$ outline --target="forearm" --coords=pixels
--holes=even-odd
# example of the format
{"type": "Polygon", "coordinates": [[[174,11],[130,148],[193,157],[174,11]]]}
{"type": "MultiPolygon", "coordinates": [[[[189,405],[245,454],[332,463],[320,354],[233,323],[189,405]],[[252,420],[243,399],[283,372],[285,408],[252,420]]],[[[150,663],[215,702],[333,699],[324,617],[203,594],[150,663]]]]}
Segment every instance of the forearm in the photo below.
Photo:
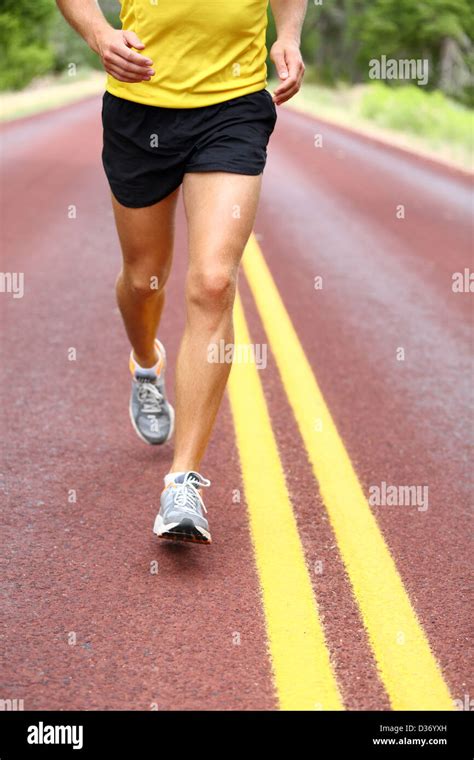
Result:
{"type": "Polygon", "coordinates": [[[301,38],[301,32],[307,9],[307,0],[270,0],[271,7],[275,23],[278,40],[282,40],[290,43],[294,43],[299,46],[301,38]]]}
{"type": "Polygon", "coordinates": [[[97,41],[100,35],[105,31],[112,28],[105,18],[96,0],[55,0],[61,12],[67,21],[83,38],[90,47],[96,52],[99,50],[97,41]]]}

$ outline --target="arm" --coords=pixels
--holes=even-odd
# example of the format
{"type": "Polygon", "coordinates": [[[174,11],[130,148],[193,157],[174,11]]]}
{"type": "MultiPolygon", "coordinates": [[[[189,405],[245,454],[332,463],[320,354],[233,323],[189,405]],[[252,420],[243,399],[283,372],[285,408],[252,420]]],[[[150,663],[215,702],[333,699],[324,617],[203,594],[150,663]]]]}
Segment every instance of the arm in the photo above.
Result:
{"type": "Polygon", "coordinates": [[[154,73],[152,60],[136,52],[132,48],[140,50],[145,47],[133,31],[116,30],[107,22],[100,9],[96,0],[56,0],[58,7],[67,21],[83,38],[89,46],[93,50],[99,55],[106,71],[116,79],[126,82],[133,82],[148,81],[154,73]]]}
{"type": "Polygon", "coordinates": [[[272,10],[276,26],[277,38],[270,51],[270,57],[274,64],[281,82],[274,92],[274,102],[278,105],[288,100],[296,94],[300,88],[304,74],[305,69],[300,50],[300,44],[301,32],[307,8],[307,0],[270,0],[272,10]]]}

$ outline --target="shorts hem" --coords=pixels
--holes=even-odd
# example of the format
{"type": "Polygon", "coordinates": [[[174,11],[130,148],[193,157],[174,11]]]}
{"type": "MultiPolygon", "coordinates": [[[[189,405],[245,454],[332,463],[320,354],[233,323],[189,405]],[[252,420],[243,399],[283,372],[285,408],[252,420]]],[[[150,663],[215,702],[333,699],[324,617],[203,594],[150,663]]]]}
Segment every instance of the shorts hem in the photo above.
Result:
{"type": "Polygon", "coordinates": [[[181,186],[182,182],[173,189],[168,192],[164,195],[159,195],[156,199],[139,201],[135,201],[131,202],[122,200],[111,188],[111,192],[114,198],[123,206],[127,208],[144,208],[152,206],[164,200],[181,186]]]}
{"type": "Polygon", "coordinates": [[[186,168],[185,173],[197,173],[221,171],[224,172],[252,176],[257,176],[263,173],[264,167],[258,170],[248,170],[238,169],[234,167],[223,164],[209,164],[207,165],[195,165],[186,168]]]}

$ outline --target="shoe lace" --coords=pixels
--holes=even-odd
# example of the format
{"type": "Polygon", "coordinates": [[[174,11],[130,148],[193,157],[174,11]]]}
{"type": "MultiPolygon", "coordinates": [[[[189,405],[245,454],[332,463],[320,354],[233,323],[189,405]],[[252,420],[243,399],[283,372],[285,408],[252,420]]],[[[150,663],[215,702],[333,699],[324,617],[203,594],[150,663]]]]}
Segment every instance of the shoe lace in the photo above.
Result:
{"type": "Polygon", "coordinates": [[[139,381],[140,382],[138,390],[138,399],[143,406],[142,411],[147,414],[159,414],[161,411],[164,399],[162,394],[153,382],[139,381]]]}
{"type": "Polygon", "coordinates": [[[199,507],[207,514],[207,510],[199,491],[199,487],[208,487],[211,485],[210,481],[197,474],[186,474],[183,483],[176,483],[177,492],[175,496],[175,502],[182,510],[192,514],[200,514],[199,507]]]}

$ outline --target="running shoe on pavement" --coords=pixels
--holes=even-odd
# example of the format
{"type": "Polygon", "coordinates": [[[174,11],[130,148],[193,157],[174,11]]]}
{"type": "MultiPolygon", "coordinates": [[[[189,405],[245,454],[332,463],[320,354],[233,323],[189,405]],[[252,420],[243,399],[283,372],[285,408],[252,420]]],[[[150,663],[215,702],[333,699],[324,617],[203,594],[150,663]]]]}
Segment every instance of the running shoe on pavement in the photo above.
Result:
{"type": "Polygon", "coordinates": [[[174,412],[173,408],[166,398],[165,383],[166,357],[165,349],[160,341],[156,340],[156,346],[161,358],[156,377],[151,377],[149,372],[143,371],[133,363],[131,354],[130,367],[132,374],[132,387],[129,408],[131,422],[138,436],[147,443],[154,445],[161,445],[170,439],[173,433],[174,425],[174,412]]]}
{"type": "Polygon", "coordinates": [[[210,544],[211,538],[208,522],[205,516],[207,511],[200,492],[201,487],[209,487],[211,482],[195,471],[188,471],[169,483],[162,493],[160,509],[154,524],[154,533],[161,538],[177,541],[210,544]]]}

